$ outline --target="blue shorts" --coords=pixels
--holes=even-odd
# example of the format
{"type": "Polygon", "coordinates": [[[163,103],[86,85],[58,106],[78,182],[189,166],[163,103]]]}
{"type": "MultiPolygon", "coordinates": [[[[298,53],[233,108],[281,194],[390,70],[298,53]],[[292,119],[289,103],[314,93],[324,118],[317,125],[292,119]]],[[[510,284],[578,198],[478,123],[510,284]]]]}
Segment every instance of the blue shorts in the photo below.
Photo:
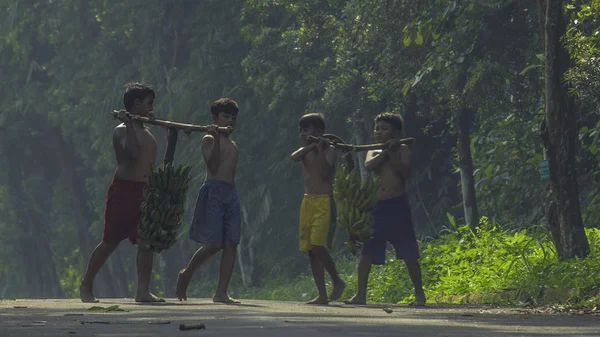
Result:
{"type": "Polygon", "coordinates": [[[239,243],[241,232],[241,210],[239,197],[236,189],[234,185],[220,180],[209,179],[204,182],[200,189],[195,208],[194,213],[189,232],[190,239],[200,243],[230,242],[239,243]]]}
{"type": "Polygon", "coordinates": [[[417,242],[411,216],[411,211],[410,206],[406,197],[399,197],[390,199],[379,201],[372,212],[374,217],[374,230],[373,239],[364,244],[360,254],[372,256],[372,264],[379,265],[385,264],[386,242],[390,242],[394,247],[397,259],[402,259],[406,261],[416,261],[420,256],[417,242]]]}

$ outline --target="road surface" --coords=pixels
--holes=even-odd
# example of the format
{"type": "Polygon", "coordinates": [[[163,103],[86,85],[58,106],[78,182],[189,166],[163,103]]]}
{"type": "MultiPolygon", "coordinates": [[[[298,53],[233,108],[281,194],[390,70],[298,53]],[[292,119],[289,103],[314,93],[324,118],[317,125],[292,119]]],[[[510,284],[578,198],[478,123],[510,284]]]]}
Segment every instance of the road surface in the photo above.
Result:
{"type": "Polygon", "coordinates": [[[78,300],[34,300],[0,300],[0,337],[45,336],[150,336],[171,337],[204,336],[267,337],[272,336],[299,337],[386,336],[487,336],[600,336],[600,315],[555,315],[525,314],[517,308],[478,306],[449,306],[433,305],[423,308],[414,308],[406,306],[372,305],[366,307],[352,306],[335,302],[327,306],[316,306],[293,302],[246,300],[237,305],[214,304],[210,299],[194,299],[183,303],[169,298],[166,303],[149,305],[136,303],[131,299],[103,299],[101,303],[94,304],[82,303],[78,300]],[[179,331],[180,324],[201,324],[206,325],[204,330],[179,331]],[[124,311],[106,311],[88,310],[94,306],[110,307],[115,306],[124,311]]]}

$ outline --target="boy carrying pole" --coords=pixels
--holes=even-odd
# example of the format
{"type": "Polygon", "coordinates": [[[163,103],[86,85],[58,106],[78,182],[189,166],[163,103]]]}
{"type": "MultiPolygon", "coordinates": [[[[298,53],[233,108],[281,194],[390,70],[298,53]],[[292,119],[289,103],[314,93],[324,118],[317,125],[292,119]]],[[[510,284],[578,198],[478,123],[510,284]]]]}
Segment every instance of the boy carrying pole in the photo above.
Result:
{"type": "Polygon", "coordinates": [[[201,147],[204,160],[207,167],[207,177],[200,189],[189,233],[191,239],[203,244],[195,253],[188,263],[186,268],[179,272],[176,287],[176,294],[179,300],[187,300],[187,288],[195,270],[204,264],[218,252],[222,250],[218,286],[212,301],[224,303],[240,303],[228,295],[227,291],[234,267],[236,255],[237,246],[240,241],[241,227],[241,214],[240,201],[235,185],[235,177],[238,158],[238,149],[236,144],[230,137],[229,133],[218,133],[218,127],[235,127],[239,108],[237,103],[229,98],[222,98],[212,103],[210,108],[214,124],[209,126],[207,135],[203,137],[201,147]]]}
{"type": "Polygon", "coordinates": [[[98,302],[93,293],[93,282],[95,277],[108,258],[114,251],[122,240],[127,239],[133,244],[138,244],[136,263],[137,267],[137,283],[136,302],[164,302],[164,300],[150,293],[150,282],[153,260],[153,252],[141,249],[144,245],[141,239],[137,238],[137,227],[141,220],[141,213],[140,206],[143,200],[143,192],[151,172],[151,168],[156,159],[157,146],[156,141],[150,130],[140,122],[129,117],[129,115],[147,117],[152,115],[155,92],[151,87],[138,83],[128,83],[123,98],[126,111],[120,110],[116,116],[122,123],[113,130],[113,145],[117,163],[117,167],[107,193],[105,207],[105,220],[102,240],[94,250],[91,256],[84,276],[80,286],[80,298],[82,302],[98,302]]]}
{"type": "Polygon", "coordinates": [[[345,287],[345,283],[340,277],[333,261],[327,250],[332,246],[336,219],[335,204],[332,194],[333,190],[332,186],[335,175],[335,159],[336,155],[335,148],[323,137],[319,143],[308,143],[308,136],[318,137],[324,134],[325,128],[325,122],[323,116],[317,113],[310,113],[301,117],[299,121],[299,135],[303,146],[291,155],[292,160],[301,164],[305,188],[305,192],[301,206],[299,222],[299,238],[300,250],[308,253],[312,272],[319,295],[307,304],[326,304],[340,297],[345,287]],[[327,298],[324,273],[325,269],[333,279],[333,290],[329,298],[327,298]]]}
{"type": "Polygon", "coordinates": [[[368,151],[364,167],[382,179],[378,193],[378,201],[373,211],[374,223],[374,232],[373,239],[365,243],[362,249],[358,269],[358,291],[346,304],[366,304],[366,293],[371,264],[381,265],[385,264],[386,242],[388,241],[394,246],[397,258],[404,260],[410,277],[415,289],[415,301],[409,305],[420,306],[425,305],[426,300],[422,285],[421,269],[418,261],[419,251],[411,215],[411,211],[406,194],[406,183],[411,169],[411,153],[407,145],[403,145],[399,140],[403,129],[403,119],[399,114],[391,113],[382,113],[375,117],[374,139],[378,143],[389,143],[389,148],[382,150],[368,151]]]}

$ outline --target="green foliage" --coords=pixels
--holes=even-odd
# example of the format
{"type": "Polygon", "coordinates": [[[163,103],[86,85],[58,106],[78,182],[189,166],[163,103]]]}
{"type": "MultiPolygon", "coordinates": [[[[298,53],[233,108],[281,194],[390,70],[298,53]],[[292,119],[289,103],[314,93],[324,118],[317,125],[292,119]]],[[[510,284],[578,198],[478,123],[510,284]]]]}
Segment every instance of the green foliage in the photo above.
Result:
{"type": "MultiPolygon", "coordinates": [[[[306,270],[305,257],[297,252],[297,216],[303,189],[298,167],[287,158],[298,146],[296,119],[305,111],[325,111],[328,131],[356,144],[371,142],[373,117],[381,111],[399,111],[405,116],[407,135],[419,139],[413,150],[413,169],[407,188],[420,236],[433,238],[448,221],[457,236],[462,210],[459,181],[452,152],[456,142],[455,117],[459,108],[470,107],[476,111],[471,142],[480,213],[489,215],[500,234],[508,228],[527,228],[532,223],[543,223],[547,186],[539,180],[538,165],[544,157],[538,130],[543,106],[542,18],[536,2],[493,0],[470,2],[443,0],[382,2],[370,0],[330,1],[195,1],[182,2],[146,1],[142,7],[128,2],[63,0],[58,8],[53,2],[39,1],[28,7],[15,0],[0,0],[0,71],[4,77],[0,87],[0,213],[0,279],[7,281],[0,289],[0,297],[51,296],[75,297],[88,255],[101,237],[106,190],[116,166],[110,136],[116,123],[108,113],[122,105],[121,85],[132,80],[150,83],[157,90],[156,117],[198,124],[210,123],[209,102],[227,95],[239,101],[241,110],[234,137],[240,152],[236,183],[242,200],[243,230],[239,251],[244,275],[237,280],[246,289],[264,279],[274,289],[306,270]]],[[[565,40],[575,64],[567,79],[579,97],[582,152],[578,156],[582,208],[587,226],[596,226],[600,211],[598,88],[598,0],[574,1],[566,8],[570,26],[565,40]]],[[[199,135],[182,136],[175,156],[177,165],[192,165],[192,177],[177,245],[158,258],[154,282],[158,292],[171,289],[181,261],[188,259],[196,247],[185,235],[199,187],[206,173],[201,159],[199,135]]],[[[374,269],[373,278],[398,278],[389,290],[373,288],[375,298],[397,300],[411,295],[401,265],[396,260],[388,266],[374,269]]],[[[133,250],[118,257],[112,257],[103,272],[110,271],[120,297],[135,291],[135,273],[123,266],[135,264],[133,250]]],[[[165,131],[152,126],[161,153],[165,145],[165,131]]],[[[298,286],[308,294],[312,288],[312,281],[305,277],[298,286]]],[[[217,273],[218,263],[211,263],[204,269],[209,278],[217,273]]],[[[354,282],[353,262],[345,260],[348,279],[354,282]]],[[[505,238],[495,231],[488,240],[505,238]]],[[[104,296],[110,287],[103,287],[97,295],[104,296]]],[[[456,288],[471,291],[467,282],[456,288]]],[[[97,283],[101,288],[106,278],[100,277],[97,283]]]]}
{"type": "MultiPolygon", "coordinates": [[[[536,226],[521,230],[503,230],[494,222],[483,217],[475,233],[466,225],[444,231],[439,238],[429,242],[422,242],[421,266],[428,303],[461,303],[526,304],[539,305],[553,304],[590,305],[597,304],[600,280],[600,229],[585,229],[593,251],[588,258],[559,261],[547,231],[543,228],[536,226]]],[[[374,266],[369,279],[368,298],[369,302],[392,303],[404,303],[414,300],[413,287],[403,262],[395,259],[389,250],[385,266],[374,266]]],[[[258,289],[241,288],[237,290],[239,298],[257,298],[275,300],[305,300],[317,294],[310,274],[305,274],[295,279],[269,279],[258,289]]],[[[350,297],[356,289],[356,259],[336,258],[336,264],[348,286],[344,293],[344,298],[350,297]]]]}

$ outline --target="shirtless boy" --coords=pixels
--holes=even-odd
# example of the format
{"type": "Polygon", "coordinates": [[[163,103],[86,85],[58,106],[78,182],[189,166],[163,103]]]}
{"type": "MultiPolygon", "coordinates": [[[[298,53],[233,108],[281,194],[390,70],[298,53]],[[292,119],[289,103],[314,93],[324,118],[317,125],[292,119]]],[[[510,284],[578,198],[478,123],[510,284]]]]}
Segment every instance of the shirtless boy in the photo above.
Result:
{"type": "Polygon", "coordinates": [[[345,284],[340,277],[333,261],[327,250],[332,246],[336,220],[335,205],[332,194],[332,186],[335,174],[335,161],[336,155],[334,147],[323,137],[320,142],[309,144],[307,140],[308,136],[320,137],[325,131],[325,123],[323,116],[317,113],[310,113],[301,117],[299,121],[299,135],[303,146],[290,155],[292,160],[301,164],[305,188],[305,193],[301,205],[299,221],[299,240],[300,250],[308,253],[312,272],[319,295],[307,304],[326,304],[339,298],[345,288],[345,284]],[[325,268],[333,279],[333,288],[330,298],[327,297],[325,282],[325,268]]]}
{"type": "Polygon", "coordinates": [[[201,145],[202,154],[207,168],[207,174],[206,179],[200,189],[189,233],[191,239],[204,245],[195,252],[186,268],[179,272],[176,288],[176,294],[179,300],[187,300],[186,290],[195,270],[206,262],[217,253],[222,250],[218,286],[212,301],[226,303],[240,303],[227,295],[227,291],[234,267],[237,246],[240,240],[241,228],[241,213],[240,202],[235,185],[235,176],[238,157],[238,147],[228,134],[217,132],[217,127],[235,127],[237,117],[239,110],[238,104],[230,98],[222,98],[212,103],[210,108],[213,120],[213,124],[209,126],[208,134],[203,137],[201,145]]]}
{"type": "Polygon", "coordinates": [[[406,189],[405,185],[409,175],[411,166],[411,153],[408,147],[400,144],[396,141],[401,135],[403,128],[403,119],[399,114],[389,113],[382,113],[375,118],[374,138],[376,143],[390,143],[390,148],[383,150],[368,151],[365,163],[365,168],[381,178],[380,188],[378,192],[378,202],[373,210],[374,222],[374,238],[363,246],[358,268],[358,289],[356,295],[345,303],[352,304],[366,304],[366,294],[368,279],[372,264],[381,265],[385,264],[386,241],[390,242],[395,248],[397,258],[405,261],[410,277],[415,288],[415,300],[411,305],[424,306],[426,301],[422,285],[421,272],[418,260],[419,256],[418,246],[411,216],[411,211],[406,194],[406,189]]]}
{"type": "MultiPolygon", "coordinates": [[[[118,112],[117,118],[123,123],[115,128],[113,134],[113,145],[118,165],[115,172],[106,197],[104,231],[102,240],[94,250],[90,258],[85,275],[80,285],[80,297],[83,302],[98,302],[92,291],[94,278],[111,254],[124,239],[128,239],[133,244],[142,243],[137,237],[137,227],[141,220],[141,213],[140,206],[143,200],[143,192],[151,171],[151,167],[156,159],[157,146],[156,141],[149,129],[140,122],[130,119],[126,113],[146,117],[152,114],[155,95],[154,89],[139,83],[130,83],[125,86],[125,91],[123,97],[125,109],[118,112]]],[[[165,301],[149,292],[153,260],[153,252],[140,249],[140,244],[137,251],[137,285],[136,302],[163,302],[165,301]]]]}

